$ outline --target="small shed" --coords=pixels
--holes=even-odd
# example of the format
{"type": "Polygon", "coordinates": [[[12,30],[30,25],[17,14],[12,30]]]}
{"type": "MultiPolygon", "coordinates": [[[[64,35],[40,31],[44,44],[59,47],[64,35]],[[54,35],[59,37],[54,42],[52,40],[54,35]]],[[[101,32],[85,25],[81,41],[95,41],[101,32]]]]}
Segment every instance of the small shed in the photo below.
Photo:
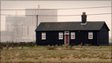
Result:
{"type": "Polygon", "coordinates": [[[80,22],[76,21],[78,22],[74,21],[76,22],[43,22],[39,24],[41,25],[37,26],[36,31],[36,44],[39,45],[65,45],[63,44],[68,45],[80,45],[78,44],[87,45],[87,44],[94,45],[108,45],[109,43],[109,29],[105,22],[106,21],[86,21],[87,16],[85,12],[82,15],[82,21],[80,22]]]}

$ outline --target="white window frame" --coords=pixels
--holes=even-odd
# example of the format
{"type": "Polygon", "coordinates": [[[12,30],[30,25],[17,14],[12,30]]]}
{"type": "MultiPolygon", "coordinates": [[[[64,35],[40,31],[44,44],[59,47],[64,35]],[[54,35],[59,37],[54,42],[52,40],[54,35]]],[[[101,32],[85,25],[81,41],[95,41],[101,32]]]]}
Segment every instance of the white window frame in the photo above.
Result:
{"type": "Polygon", "coordinates": [[[93,39],[93,32],[88,32],[88,39],[93,39]]]}
{"type": "Polygon", "coordinates": [[[58,37],[59,40],[63,40],[63,32],[59,32],[58,37]]]}
{"type": "Polygon", "coordinates": [[[41,37],[42,40],[46,40],[46,33],[44,32],[42,32],[41,37]]]}
{"type": "Polygon", "coordinates": [[[75,39],[76,37],[75,36],[75,32],[71,32],[71,39],[75,39]]]}

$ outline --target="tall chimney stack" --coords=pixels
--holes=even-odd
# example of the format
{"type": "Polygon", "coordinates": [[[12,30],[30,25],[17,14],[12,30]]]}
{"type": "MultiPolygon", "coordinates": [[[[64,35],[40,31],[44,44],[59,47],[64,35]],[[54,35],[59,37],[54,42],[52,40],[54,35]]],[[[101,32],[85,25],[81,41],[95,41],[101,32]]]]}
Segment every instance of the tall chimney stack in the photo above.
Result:
{"type": "Polygon", "coordinates": [[[87,17],[86,12],[83,12],[81,16],[82,22],[80,23],[85,24],[87,23],[87,19],[86,21],[87,17]]]}

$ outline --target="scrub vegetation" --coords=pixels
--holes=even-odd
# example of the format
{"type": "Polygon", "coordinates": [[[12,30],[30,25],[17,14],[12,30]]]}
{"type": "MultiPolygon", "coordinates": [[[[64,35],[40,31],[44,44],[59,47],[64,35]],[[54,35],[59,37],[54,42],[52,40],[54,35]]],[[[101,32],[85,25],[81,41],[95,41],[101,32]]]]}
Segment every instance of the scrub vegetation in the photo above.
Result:
{"type": "Polygon", "coordinates": [[[30,44],[31,45],[19,46],[21,45],[17,46],[6,46],[6,45],[2,47],[1,46],[0,52],[1,56],[0,54],[0,63],[111,63],[112,61],[112,46],[83,46],[77,45],[79,46],[63,46],[65,45],[61,46],[37,46],[33,44],[32,45],[30,44]]]}

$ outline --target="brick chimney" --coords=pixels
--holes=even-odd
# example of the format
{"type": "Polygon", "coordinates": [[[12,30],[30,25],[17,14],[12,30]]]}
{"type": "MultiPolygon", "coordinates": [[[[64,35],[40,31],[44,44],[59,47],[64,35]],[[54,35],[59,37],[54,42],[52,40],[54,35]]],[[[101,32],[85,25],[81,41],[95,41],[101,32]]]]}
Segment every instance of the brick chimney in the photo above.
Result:
{"type": "Polygon", "coordinates": [[[83,12],[81,16],[81,21],[82,19],[81,25],[86,25],[87,23],[87,17],[86,12],[83,12]]]}

